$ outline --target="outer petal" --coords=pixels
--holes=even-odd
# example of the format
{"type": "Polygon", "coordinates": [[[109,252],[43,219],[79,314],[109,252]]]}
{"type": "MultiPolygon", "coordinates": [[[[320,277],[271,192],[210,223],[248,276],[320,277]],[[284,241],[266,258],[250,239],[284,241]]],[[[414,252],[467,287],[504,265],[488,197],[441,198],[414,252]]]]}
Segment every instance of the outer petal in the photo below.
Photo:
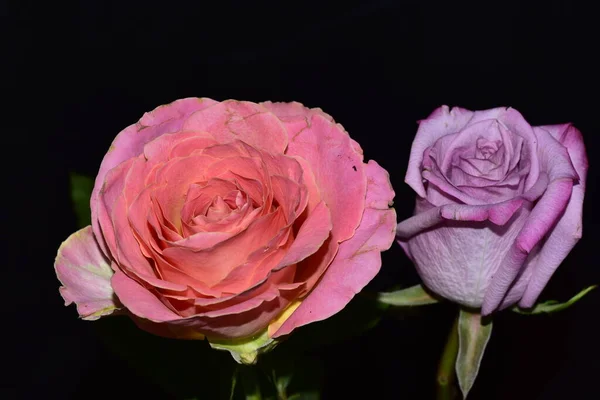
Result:
{"type": "Polygon", "coordinates": [[[232,338],[247,337],[265,328],[285,310],[291,302],[297,299],[304,287],[304,283],[283,284],[278,282],[290,281],[295,273],[293,268],[286,268],[272,274],[261,283],[244,292],[226,299],[218,299],[213,302],[214,307],[208,304],[198,314],[179,321],[173,321],[176,325],[191,327],[200,332],[204,333],[209,339],[220,338],[232,338]]]}
{"type": "Polygon", "coordinates": [[[200,131],[205,131],[211,134],[218,142],[227,143],[237,139],[255,147],[276,154],[284,153],[288,140],[285,129],[280,121],[265,108],[260,105],[250,102],[242,102],[234,100],[228,100],[208,109],[197,112],[190,116],[183,125],[185,130],[200,131]]]}
{"type": "Polygon", "coordinates": [[[414,261],[420,276],[428,287],[440,295],[451,300],[470,307],[480,307],[491,278],[501,264],[504,254],[523,226],[533,202],[543,194],[549,181],[544,173],[535,185],[523,195],[501,203],[486,205],[476,205],[449,204],[434,208],[425,199],[418,199],[416,215],[398,224],[397,232],[398,241],[414,261]],[[455,249],[462,249],[459,253],[455,249]]]}
{"type": "Polygon", "coordinates": [[[527,192],[522,195],[506,201],[498,203],[485,205],[476,205],[448,204],[437,207],[432,207],[427,210],[422,210],[412,217],[405,220],[398,224],[396,233],[399,241],[404,241],[446,220],[482,222],[488,220],[497,225],[505,225],[521,207],[525,203],[530,203],[538,199],[544,192],[548,183],[548,175],[542,174],[534,186],[527,192]]]}
{"type": "Polygon", "coordinates": [[[95,181],[95,186],[91,196],[91,210],[93,231],[98,240],[103,252],[108,255],[106,246],[102,240],[101,230],[97,222],[97,201],[99,192],[103,185],[105,177],[108,171],[124,161],[137,156],[143,152],[144,145],[161,135],[167,133],[176,132],[180,130],[185,117],[196,111],[209,107],[217,103],[213,100],[206,98],[187,98],[178,100],[166,105],[161,106],[150,112],[143,115],[139,122],[130,126],[122,131],[117,135],[102,162],[95,181]]]}
{"type": "Polygon", "coordinates": [[[289,140],[291,140],[299,133],[306,128],[311,126],[311,120],[313,115],[319,115],[332,122],[334,122],[332,117],[324,112],[319,108],[310,109],[297,102],[284,103],[282,102],[268,102],[259,103],[266,108],[280,119],[285,126],[288,134],[289,140]]]}
{"type": "MultiPolygon", "coordinates": [[[[357,152],[349,136],[338,123],[337,125],[319,115],[314,115],[310,121],[310,125],[296,135],[289,144],[286,154],[304,158],[314,174],[315,181],[323,199],[330,210],[332,219],[331,244],[318,264],[311,258],[312,266],[303,266],[303,271],[323,270],[328,264],[337,250],[337,244],[352,237],[360,222],[364,208],[367,183],[362,154],[357,152]]],[[[314,277],[313,284],[318,278],[320,273],[314,274],[310,273],[314,277]]]]}
{"type": "Polygon", "coordinates": [[[535,128],[536,132],[542,129],[547,130],[551,135],[567,148],[570,158],[579,177],[579,182],[573,187],[570,199],[566,209],[547,239],[534,266],[531,278],[520,303],[521,307],[532,307],[554,272],[582,236],[582,213],[588,163],[582,135],[577,129],[569,124],[535,128]]]}
{"type": "MultiPolygon", "coordinates": [[[[473,209],[482,208],[480,213],[473,213],[471,221],[465,220],[444,219],[443,223],[419,223],[419,232],[405,242],[420,276],[428,288],[443,297],[466,306],[476,308],[480,307],[491,278],[501,264],[508,247],[513,242],[529,213],[530,204],[524,201],[510,218],[510,222],[501,227],[490,221],[490,216],[495,210],[486,210],[484,206],[468,206],[473,209]]],[[[417,214],[426,222],[428,213],[434,214],[435,219],[441,218],[442,208],[451,206],[443,206],[417,214]]],[[[401,235],[406,233],[405,221],[397,226],[401,235]]],[[[453,217],[452,213],[447,217],[453,217]]]]}
{"type": "Polygon", "coordinates": [[[395,235],[396,217],[395,210],[387,207],[392,203],[394,195],[387,172],[375,162],[371,160],[365,168],[368,184],[366,199],[366,205],[361,222],[353,237],[340,244],[338,253],[318,284],[294,312],[273,335],[275,338],[289,333],[297,327],[328,318],[343,309],[350,301],[379,271],[381,264],[380,253],[391,246],[395,235]]]}
{"type": "Polygon", "coordinates": [[[163,322],[181,319],[182,317],[172,311],[152,293],[137,282],[126,275],[118,269],[113,276],[111,281],[114,289],[119,299],[127,308],[130,312],[139,317],[147,319],[154,322],[163,322]]]}
{"type": "MultiPolygon", "coordinates": [[[[579,179],[578,175],[573,166],[567,150],[545,130],[538,130],[536,134],[538,141],[538,155],[540,162],[540,170],[548,174],[550,183],[543,197],[539,200],[507,254],[502,264],[493,278],[482,305],[482,314],[487,315],[494,311],[502,301],[513,282],[521,270],[529,254],[547,234],[553,232],[555,226],[563,216],[570,201],[574,181],[579,179]]],[[[552,268],[556,268],[559,264],[555,264],[552,268]]],[[[538,264],[543,265],[539,259],[538,264]]],[[[556,261],[556,257],[552,257],[556,261]]]]}
{"type": "Polygon", "coordinates": [[[76,302],[78,314],[85,320],[95,320],[103,316],[111,314],[118,306],[110,281],[113,271],[101,251],[93,235],[91,226],[87,226],[71,235],[60,247],[55,262],[55,270],[58,278],[62,284],[60,292],[65,301],[65,306],[76,302]]]}

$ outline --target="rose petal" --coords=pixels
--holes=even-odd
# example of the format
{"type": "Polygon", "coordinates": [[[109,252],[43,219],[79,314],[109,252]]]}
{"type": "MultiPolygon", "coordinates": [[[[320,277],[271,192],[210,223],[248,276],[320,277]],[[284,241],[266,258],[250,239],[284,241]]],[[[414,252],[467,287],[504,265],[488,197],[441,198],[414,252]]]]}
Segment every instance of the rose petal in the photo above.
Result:
{"type": "MultiPolygon", "coordinates": [[[[302,122],[304,125],[298,130],[305,128],[307,124],[306,118],[310,119],[313,115],[319,115],[333,122],[333,118],[329,115],[325,113],[319,108],[314,108],[310,109],[298,102],[275,102],[267,101],[259,104],[266,108],[280,119],[285,122],[286,128],[290,128],[292,122],[297,120],[302,122]]],[[[292,136],[299,132],[297,131],[287,129],[292,136]]]]}
{"type": "Polygon", "coordinates": [[[114,232],[114,228],[111,217],[114,206],[117,200],[122,193],[126,183],[126,177],[132,167],[134,160],[132,159],[126,161],[109,171],[106,175],[106,180],[100,191],[96,207],[96,211],[97,223],[101,229],[101,233],[103,240],[98,240],[99,244],[102,241],[108,249],[107,255],[117,256],[116,244],[116,240],[114,232]]]}
{"type": "Polygon", "coordinates": [[[225,308],[221,310],[213,316],[197,316],[178,323],[184,326],[188,326],[204,333],[209,339],[220,338],[237,338],[250,336],[265,328],[272,321],[297,297],[297,294],[301,287],[299,286],[285,290],[281,288],[278,289],[272,288],[273,292],[268,292],[255,296],[230,308],[225,308]]]}
{"type": "MultiPolygon", "coordinates": [[[[149,113],[144,114],[138,123],[132,125],[120,132],[113,141],[111,147],[102,161],[96,179],[90,202],[92,218],[93,232],[98,239],[102,237],[100,227],[97,222],[97,202],[99,192],[103,185],[107,172],[122,162],[141,154],[145,144],[166,133],[179,131],[183,122],[182,118],[194,112],[217,104],[214,100],[206,98],[188,98],[178,100],[166,105],[161,106],[149,113]]],[[[99,239],[99,245],[104,253],[108,255],[106,245],[99,239]]]]}
{"type": "Polygon", "coordinates": [[[183,126],[185,130],[202,131],[209,132],[219,143],[225,143],[235,140],[240,140],[254,147],[273,153],[283,153],[287,145],[287,135],[283,126],[279,120],[264,107],[254,103],[229,100],[193,114],[186,120],[183,126]]]}
{"type": "Polygon", "coordinates": [[[149,161],[155,163],[163,163],[175,157],[189,156],[193,151],[202,149],[209,145],[213,145],[217,143],[208,133],[203,132],[181,131],[183,132],[167,133],[162,135],[145,144],[143,150],[144,157],[149,161]]]}
{"type": "Polygon", "coordinates": [[[154,322],[163,322],[181,319],[179,315],[170,310],[158,297],[119,270],[117,270],[111,280],[112,286],[119,299],[128,310],[139,317],[147,319],[154,322]]]}
{"type": "Polygon", "coordinates": [[[318,284],[294,312],[273,335],[274,338],[288,334],[297,327],[327,318],[343,309],[350,301],[379,271],[381,264],[381,251],[387,250],[393,242],[395,234],[396,218],[395,210],[387,207],[392,201],[394,193],[389,182],[388,173],[371,160],[365,168],[368,184],[366,203],[371,205],[364,210],[361,222],[353,237],[340,244],[338,253],[318,284]]]}
{"type": "Polygon", "coordinates": [[[531,203],[540,197],[544,192],[548,183],[548,177],[543,173],[534,186],[527,192],[522,195],[506,201],[493,204],[477,205],[448,204],[438,207],[433,207],[426,211],[419,212],[414,216],[403,221],[398,224],[396,235],[400,241],[408,240],[411,237],[437,225],[445,220],[468,221],[477,221],[479,222],[488,220],[497,225],[503,225],[509,221],[517,210],[526,202],[531,203]]]}
{"type": "Polygon", "coordinates": [[[334,122],[333,118],[329,115],[325,113],[319,108],[314,108],[310,109],[297,102],[284,103],[282,102],[268,102],[259,103],[277,116],[285,126],[289,140],[291,140],[299,133],[311,125],[311,120],[314,115],[319,115],[329,121],[334,122]]]}
{"type": "Polygon", "coordinates": [[[463,128],[470,120],[473,116],[474,112],[461,108],[455,107],[450,110],[448,106],[444,105],[431,113],[425,120],[419,121],[419,127],[411,148],[407,172],[405,178],[405,182],[420,196],[425,198],[426,194],[421,175],[421,169],[425,150],[430,147],[440,138],[446,135],[457,132],[463,128]]]}
{"type": "Polygon", "coordinates": [[[161,252],[167,261],[180,267],[183,272],[211,286],[222,280],[231,270],[244,262],[252,251],[267,244],[285,224],[285,218],[282,210],[278,209],[274,212],[254,220],[247,229],[235,236],[218,244],[212,248],[201,251],[197,251],[184,247],[170,247],[165,249],[161,252]]]}
{"type": "Polygon", "coordinates": [[[96,320],[102,316],[111,314],[119,306],[110,283],[113,271],[102,253],[94,237],[91,226],[87,226],[71,235],[60,247],[55,262],[55,269],[57,276],[61,283],[60,292],[66,304],[76,303],[78,312],[82,319],[89,320],[96,320]]]}
{"type": "MultiPolygon", "coordinates": [[[[145,241],[138,241],[135,236],[128,219],[127,206],[123,193],[117,200],[113,209],[112,219],[116,237],[117,249],[115,259],[121,269],[126,270],[129,274],[133,274],[137,277],[155,287],[180,292],[187,290],[187,286],[180,284],[168,279],[164,280],[157,276],[156,272],[153,267],[140,248],[140,243],[145,244],[145,241]]],[[[148,255],[150,250],[145,249],[148,255]]]]}
{"type": "Polygon", "coordinates": [[[523,146],[524,151],[526,154],[521,156],[521,162],[527,162],[528,164],[529,172],[526,179],[524,190],[528,190],[537,182],[540,172],[540,162],[538,159],[539,154],[538,149],[538,139],[531,126],[518,111],[512,108],[508,108],[505,113],[504,113],[498,117],[499,121],[507,127],[512,132],[520,136],[524,139],[523,146]]]}
{"type": "Polygon", "coordinates": [[[280,314],[292,301],[298,297],[298,293],[304,288],[304,284],[300,282],[289,284],[281,283],[292,281],[294,274],[294,268],[279,271],[275,272],[253,287],[242,293],[217,299],[196,299],[195,302],[203,305],[198,308],[198,314],[177,322],[183,326],[188,326],[205,333],[212,338],[220,337],[224,338],[248,336],[264,328],[280,314]]]}
{"type": "MultiPolygon", "coordinates": [[[[169,159],[192,156],[196,152],[201,152],[205,149],[211,146],[217,145],[218,143],[209,133],[203,133],[193,132],[193,134],[186,138],[177,140],[171,149],[169,155],[169,159]]],[[[181,132],[182,135],[185,132],[181,132]]]]}
{"type": "Polygon", "coordinates": [[[273,247],[266,246],[258,249],[250,255],[245,263],[233,269],[223,280],[212,288],[223,291],[224,293],[235,294],[245,291],[267,278],[284,256],[293,238],[288,231],[282,231],[277,238],[282,243],[273,247]]]}
{"type": "MultiPolygon", "coordinates": [[[[512,158],[513,144],[512,134],[505,128],[504,129],[498,120],[494,119],[490,120],[485,120],[475,123],[471,123],[458,133],[444,136],[442,140],[438,140],[433,146],[441,157],[437,161],[440,168],[445,173],[450,166],[456,154],[460,153],[461,149],[474,147],[478,141],[483,139],[487,141],[499,141],[509,153],[508,161],[512,158]]],[[[505,162],[503,166],[503,171],[502,175],[505,175],[510,165],[509,162],[505,162]]]]}
{"type": "Polygon", "coordinates": [[[537,130],[539,160],[541,164],[540,170],[547,173],[550,181],[548,188],[531,213],[518,236],[511,247],[498,271],[494,276],[486,293],[482,307],[482,314],[487,315],[494,311],[502,301],[509,288],[521,270],[527,257],[532,250],[561,218],[568,204],[572,194],[573,182],[579,179],[570,159],[567,149],[563,146],[546,131],[537,130]]]}
{"type": "Polygon", "coordinates": [[[332,245],[323,249],[326,254],[310,262],[316,263],[311,267],[303,267],[310,275],[308,287],[318,279],[320,273],[313,273],[314,270],[323,270],[328,264],[337,250],[336,244],[352,237],[361,219],[364,208],[367,182],[361,154],[356,152],[347,133],[338,125],[336,125],[319,115],[312,115],[311,124],[300,132],[290,141],[286,154],[304,158],[310,166],[315,178],[316,185],[320,190],[321,197],[329,208],[332,219],[332,226],[331,235],[332,245]]]}
{"type": "Polygon", "coordinates": [[[284,257],[277,266],[276,269],[280,269],[286,266],[300,262],[317,251],[328,237],[332,228],[331,217],[330,212],[327,206],[324,202],[320,202],[308,216],[301,226],[296,237],[284,257]]]}
{"type": "Polygon", "coordinates": [[[520,304],[521,307],[532,307],[543,289],[556,269],[568,254],[581,237],[582,233],[582,212],[588,165],[582,134],[570,124],[535,128],[537,135],[542,128],[547,131],[556,139],[567,148],[570,158],[579,177],[578,183],[573,187],[571,196],[566,209],[547,239],[536,262],[530,279],[520,304]]]}

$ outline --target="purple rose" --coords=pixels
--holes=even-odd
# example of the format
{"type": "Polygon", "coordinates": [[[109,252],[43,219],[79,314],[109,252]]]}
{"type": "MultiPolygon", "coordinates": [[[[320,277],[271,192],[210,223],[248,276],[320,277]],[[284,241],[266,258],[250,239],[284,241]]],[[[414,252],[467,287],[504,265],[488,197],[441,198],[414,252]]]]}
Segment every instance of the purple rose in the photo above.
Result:
{"type": "Polygon", "coordinates": [[[468,307],[481,308],[484,315],[518,302],[521,307],[532,306],[556,269],[582,235],[582,209],[588,163],[581,133],[570,124],[531,127],[517,110],[504,107],[475,112],[464,109],[444,106],[434,111],[427,119],[421,121],[411,151],[405,180],[418,194],[414,216],[398,224],[397,239],[414,263],[426,286],[443,297],[468,307]]]}

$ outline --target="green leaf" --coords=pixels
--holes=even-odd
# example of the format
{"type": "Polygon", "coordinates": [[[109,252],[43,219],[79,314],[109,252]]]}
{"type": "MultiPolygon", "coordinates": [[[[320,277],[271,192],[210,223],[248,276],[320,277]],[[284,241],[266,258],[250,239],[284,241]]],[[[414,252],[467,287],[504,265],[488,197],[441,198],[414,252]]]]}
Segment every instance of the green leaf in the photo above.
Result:
{"type": "Polygon", "coordinates": [[[593,285],[584,289],[577,294],[569,300],[567,302],[561,303],[555,300],[550,300],[543,303],[536,304],[533,308],[529,309],[522,309],[517,306],[511,308],[514,312],[525,315],[532,315],[546,313],[550,314],[556,312],[561,311],[571,306],[578,301],[584,296],[593,290],[597,287],[597,285],[593,285]]]}
{"type": "Polygon", "coordinates": [[[71,171],[70,176],[70,180],[71,198],[76,216],[78,227],[82,228],[91,224],[90,199],[94,184],[94,180],[91,178],[71,171]]]}
{"type": "Polygon", "coordinates": [[[492,327],[491,321],[485,324],[482,324],[480,313],[475,313],[461,309],[458,324],[459,348],[456,363],[456,372],[460,388],[465,399],[472,387],[477,376],[482,358],[487,344],[491,335],[492,327]]]}
{"type": "Polygon", "coordinates": [[[418,285],[392,292],[379,293],[377,297],[379,302],[395,306],[416,306],[432,304],[438,302],[438,300],[429,294],[422,285],[418,285]]]}

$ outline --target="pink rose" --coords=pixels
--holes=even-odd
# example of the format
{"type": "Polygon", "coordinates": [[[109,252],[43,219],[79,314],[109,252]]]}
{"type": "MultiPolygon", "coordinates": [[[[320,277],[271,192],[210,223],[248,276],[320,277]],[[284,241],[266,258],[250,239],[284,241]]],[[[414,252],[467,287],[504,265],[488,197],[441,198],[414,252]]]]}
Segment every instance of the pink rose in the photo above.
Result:
{"type": "Polygon", "coordinates": [[[395,235],[395,211],[389,207],[394,196],[386,171],[373,161],[364,164],[361,147],[330,116],[317,109],[308,109],[297,103],[262,103],[186,98],[155,109],[118,134],[102,162],[91,198],[92,225],[75,233],[60,247],[55,266],[66,305],[75,302],[83,319],[96,319],[123,307],[141,328],[163,336],[217,340],[247,337],[267,329],[269,338],[280,337],[303,325],[330,317],[342,309],[378,272],[381,262],[380,252],[389,248],[395,235]]]}
{"type": "Polygon", "coordinates": [[[513,108],[498,108],[476,112],[443,106],[421,122],[411,150],[406,181],[418,194],[414,216],[398,224],[397,239],[415,265],[426,286],[439,295],[468,307],[481,308],[484,315],[518,302],[523,308],[532,306],[558,266],[581,237],[583,203],[587,163],[583,140],[579,131],[570,124],[533,127],[513,108]]]}

